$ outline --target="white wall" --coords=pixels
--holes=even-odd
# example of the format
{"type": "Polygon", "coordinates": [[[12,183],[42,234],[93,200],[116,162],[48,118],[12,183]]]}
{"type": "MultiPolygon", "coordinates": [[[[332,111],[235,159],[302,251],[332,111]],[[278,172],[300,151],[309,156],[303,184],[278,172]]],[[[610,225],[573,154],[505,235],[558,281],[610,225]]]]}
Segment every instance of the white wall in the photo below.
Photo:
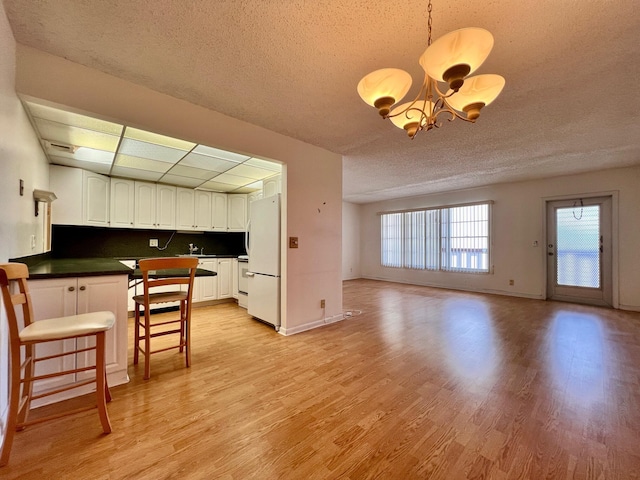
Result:
{"type": "Polygon", "coordinates": [[[172,97],[28,47],[18,45],[16,88],[19,93],[113,121],[198,143],[283,162],[283,205],[287,206],[283,213],[283,237],[298,236],[301,246],[296,250],[283,248],[283,304],[282,333],[289,334],[322,324],[325,317],[333,319],[342,316],[341,255],[341,226],[342,156],[172,97]],[[320,310],[320,299],[326,299],[326,311],[320,310]]]}
{"type": "MultiPolygon", "coordinates": [[[[5,263],[8,259],[42,252],[42,241],[43,231],[41,217],[35,217],[32,193],[35,188],[48,190],[48,164],[20,102],[15,93],[15,57],[16,45],[6,17],[3,5],[0,1],[0,204],[0,263],[5,263]],[[19,195],[19,179],[24,179],[24,197],[19,195]],[[36,248],[31,248],[31,234],[36,236],[36,248]]],[[[4,418],[6,414],[8,385],[8,346],[5,308],[0,305],[0,419],[0,424],[4,424],[4,418]]]]}
{"type": "Polygon", "coordinates": [[[617,222],[614,211],[614,241],[617,236],[617,253],[614,246],[614,286],[618,293],[616,300],[620,308],[640,311],[640,290],[638,286],[638,273],[640,269],[640,256],[637,251],[640,240],[640,166],[532,181],[497,185],[454,192],[408,198],[363,205],[361,212],[362,231],[361,252],[363,277],[484,292],[488,292],[544,299],[546,290],[545,216],[544,211],[545,199],[569,195],[578,197],[605,192],[617,192],[617,222]],[[488,275],[422,271],[380,267],[380,221],[377,212],[402,209],[447,205],[493,199],[493,258],[494,272],[488,275]],[[515,286],[507,285],[510,278],[515,280],[515,286]],[[538,247],[532,247],[533,241],[538,241],[538,247]]]}
{"type": "Polygon", "coordinates": [[[361,239],[360,232],[361,224],[360,226],[361,205],[343,201],[342,207],[342,280],[361,278],[360,249],[361,239]]]}

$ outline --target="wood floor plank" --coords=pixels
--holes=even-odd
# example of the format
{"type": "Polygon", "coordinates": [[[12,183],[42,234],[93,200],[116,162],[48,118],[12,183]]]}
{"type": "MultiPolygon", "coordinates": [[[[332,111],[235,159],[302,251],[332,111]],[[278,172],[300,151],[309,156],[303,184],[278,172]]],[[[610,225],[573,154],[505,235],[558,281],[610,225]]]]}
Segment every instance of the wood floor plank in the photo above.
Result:
{"type": "MultiPolygon", "coordinates": [[[[142,365],[133,366],[130,350],[129,384],[112,388],[113,400],[108,406],[114,433],[102,435],[95,411],[29,427],[16,435],[9,466],[0,469],[0,478],[107,479],[415,479],[627,479],[640,478],[640,314],[586,306],[462,292],[358,279],[344,283],[344,306],[362,313],[337,323],[285,338],[230,303],[194,309],[192,367],[184,368],[183,357],[172,351],[153,356],[152,378],[144,382],[142,365]]],[[[43,407],[43,412],[60,406],[43,407]]]]}

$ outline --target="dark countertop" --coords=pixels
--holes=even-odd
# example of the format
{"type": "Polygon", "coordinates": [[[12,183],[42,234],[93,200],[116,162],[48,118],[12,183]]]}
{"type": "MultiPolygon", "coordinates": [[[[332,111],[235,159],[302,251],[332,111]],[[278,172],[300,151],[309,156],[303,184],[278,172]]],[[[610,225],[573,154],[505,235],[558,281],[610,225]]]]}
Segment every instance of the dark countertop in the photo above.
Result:
{"type": "Polygon", "coordinates": [[[48,259],[29,266],[29,279],[36,279],[59,278],[82,276],[123,275],[129,275],[134,271],[124,265],[119,261],[112,258],[72,258],[70,259],[48,259]]]}
{"type": "MultiPolygon", "coordinates": [[[[10,260],[25,263],[29,266],[29,279],[43,279],[73,277],[88,276],[119,275],[128,275],[130,279],[142,279],[142,275],[139,269],[134,270],[121,263],[118,259],[110,258],[53,258],[44,257],[32,259],[34,261],[25,261],[25,259],[16,259],[10,260]]],[[[196,276],[216,276],[217,272],[213,272],[203,269],[197,269],[196,276]]],[[[218,258],[235,258],[235,256],[220,255],[218,258]]],[[[166,276],[167,272],[163,272],[162,276],[166,276]]]]}

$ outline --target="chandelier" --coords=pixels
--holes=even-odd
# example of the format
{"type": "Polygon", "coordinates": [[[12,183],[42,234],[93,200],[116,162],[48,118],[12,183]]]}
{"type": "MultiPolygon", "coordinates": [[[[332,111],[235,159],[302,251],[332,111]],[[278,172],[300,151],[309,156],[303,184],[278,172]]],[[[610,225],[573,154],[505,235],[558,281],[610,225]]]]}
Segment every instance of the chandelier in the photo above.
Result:
{"type": "Polygon", "coordinates": [[[421,129],[428,131],[435,127],[439,127],[438,118],[442,115],[450,121],[459,118],[467,122],[475,123],[480,114],[480,110],[497,98],[505,84],[505,80],[501,75],[489,74],[466,77],[477,69],[488,56],[493,46],[493,36],[487,30],[479,28],[464,28],[450,32],[432,43],[432,4],[428,1],[428,37],[427,48],[418,61],[426,73],[421,89],[414,100],[392,108],[403,98],[411,87],[412,79],[409,73],[395,68],[386,68],[369,73],[358,83],[357,90],[362,99],[368,104],[378,109],[379,114],[384,118],[389,118],[395,126],[405,130],[412,140],[421,129]],[[439,89],[438,82],[446,83],[449,87],[444,93],[439,89]]]}

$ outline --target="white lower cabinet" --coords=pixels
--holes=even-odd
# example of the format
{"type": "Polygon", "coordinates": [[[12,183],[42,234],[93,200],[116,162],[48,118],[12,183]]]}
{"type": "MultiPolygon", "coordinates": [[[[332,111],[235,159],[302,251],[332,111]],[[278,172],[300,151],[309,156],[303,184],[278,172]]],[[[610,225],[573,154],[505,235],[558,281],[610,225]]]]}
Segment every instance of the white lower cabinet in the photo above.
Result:
{"type": "MultiPolygon", "coordinates": [[[[127,367],[127,297],[128,277],[124,275],[109,275],[107,276],[77,277],[36,280],[29,280],[29,287],[32,297],[35,321],[45,319],[105,310],[112,311],[116,317],[115,326],[106,334],[106,361],[108,380],[110,387],[128,382],[127,367]]],[[[39,363],[36,368],[36,375],[57,372],[65,369],[84,366],[93,361],[94,351],[73,355],[69,355],[52,360],[39,363]]],[[[89,346],[86,339],[55,341],[37,345],[37,355],[40,357],[75,350],[77,340],[79,348],[89,346]]],[[[55,389],[87,378],[93,372],[73,374],[39,381],[34,384],[34,393],[55,389]]],[[[34,407],[89,393],[92,385],[87,386],[47,397],[33,403],[34,407]]]]}
{"type": "MultiPolygon", "coordinates": [[[[201,302],[215,300],[218,298],[218,276],[203,276],[201,277],[196,277],[194,283],[193,302],[201,302]]],[[[198,268],[201,269],[217,272],[217,259],[199,259],[198,268]]]]}
{"type": "Polygon", "coordinates": [[[233,293],[232,282],[232,258],[223,258],[218,260],[218,267],[217,271],[218,275],[218,299],[232,298],[233,293]]]}
{"type": "Polygon", "coordinates": [[[238,258],[233,258],[232,261],[232,297],[236,299],[238,298],[239,289],[238,264],[238,258]]]}

